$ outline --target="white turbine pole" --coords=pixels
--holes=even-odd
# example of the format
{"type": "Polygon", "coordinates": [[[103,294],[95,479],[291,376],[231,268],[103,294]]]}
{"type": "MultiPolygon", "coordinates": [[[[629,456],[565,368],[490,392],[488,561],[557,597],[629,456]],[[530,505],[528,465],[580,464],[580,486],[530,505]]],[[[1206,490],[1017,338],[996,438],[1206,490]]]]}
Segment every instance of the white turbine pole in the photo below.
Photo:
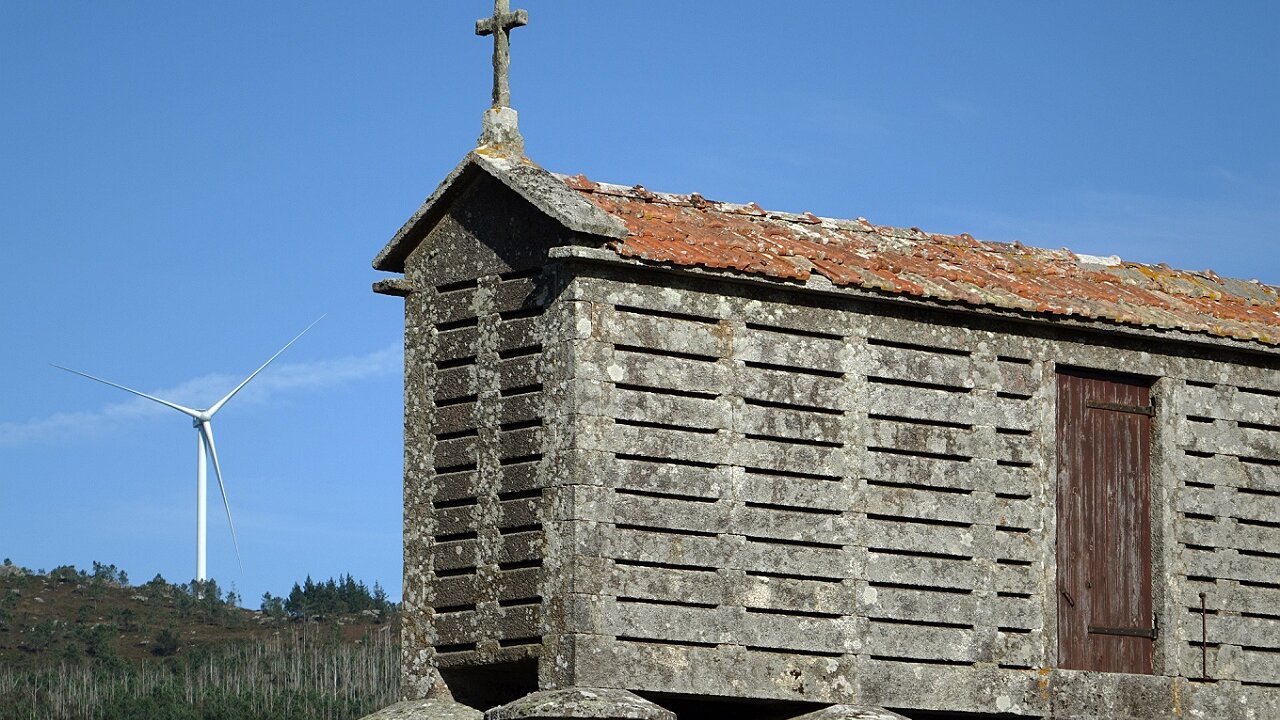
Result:
{"type": "Polygon", "coordinates": [[[196,410],[75,370],[58,365],[53,367],[114,387],[174,409],[192,418],[197,434],[197,581],[203,582],[207,580],[206,563],[207,537],[207,466],[208,456],[212,458],[238,562],[240,553],[225,487],[212,434],[211,419],[224,405],[287,349],[324,317],[323,315],[314,321],[229,392],[206,410],[196,410]]]}
{"type": "Polygon", "coordinates": [[[197,481],[197,568],[196,579],[200,582],[206,581],[207,519],[207,468],[205,440],[203,434],[198,432],[197,481]]]}

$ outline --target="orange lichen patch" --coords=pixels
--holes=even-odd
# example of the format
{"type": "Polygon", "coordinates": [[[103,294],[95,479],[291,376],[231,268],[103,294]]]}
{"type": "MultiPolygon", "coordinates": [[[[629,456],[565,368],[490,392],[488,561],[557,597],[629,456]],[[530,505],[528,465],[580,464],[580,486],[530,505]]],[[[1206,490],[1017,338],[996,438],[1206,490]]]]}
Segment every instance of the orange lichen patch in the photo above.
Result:
{"type": "Polygon", "coordinates": [[[945,235],[874,225],[863,219],[848,221],[764,211],[758,204],[737,205],[712,201],[697,194],[686,196],[653,193],[638,185],[633,188],[595,183],[580,175],[564,181],[598,207],[624,222],[630,234],[608,245],[621,256],[678,265],[755,274],[779,280],[805,282],[816,272],[833,284],[970,305],[1109,321],[1129,325],[1205,333],[1280,346],[1280,287],[1225,278],[1210,271],[1192,272],[1157,266],[1080,257],[1066,250],[1046,250],[1013,243],[982,242],[967,234],[945,235]]]}

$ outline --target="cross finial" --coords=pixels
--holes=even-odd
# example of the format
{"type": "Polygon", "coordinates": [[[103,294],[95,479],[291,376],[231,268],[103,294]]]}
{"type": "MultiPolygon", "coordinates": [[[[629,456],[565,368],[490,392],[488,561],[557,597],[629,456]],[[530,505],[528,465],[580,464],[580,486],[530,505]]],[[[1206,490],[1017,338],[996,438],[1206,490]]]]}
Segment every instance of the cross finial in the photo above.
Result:
{"type": "Polygon", "coordinates": [[[494,35],[493,65],[494,73],[492,104],[493,109],[510,107],[509,68],[510,64],[509,33],[513,28],[528,25],[528,13],[524,10],[509,11],[509,0],[495,0],[493,17],[476,20],[475,33],[480,36],[494,35]]]}

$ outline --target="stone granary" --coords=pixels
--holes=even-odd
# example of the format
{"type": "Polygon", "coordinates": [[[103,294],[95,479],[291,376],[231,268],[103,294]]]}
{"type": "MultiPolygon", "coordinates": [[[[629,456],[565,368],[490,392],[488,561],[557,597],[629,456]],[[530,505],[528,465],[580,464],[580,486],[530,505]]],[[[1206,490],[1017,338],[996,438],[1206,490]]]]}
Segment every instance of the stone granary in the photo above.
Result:
{"type": "Polygon", "coordinates": [[[759,208],[551,174],[522,156],[511,110],[494,102],[483,138],[376,257],[375,268],[402,275],[375,286],[405,302],[404,685],[410,718],[509,717],[689,718],[1280,718],[1280,287],[1155,266],[759,208]]]}

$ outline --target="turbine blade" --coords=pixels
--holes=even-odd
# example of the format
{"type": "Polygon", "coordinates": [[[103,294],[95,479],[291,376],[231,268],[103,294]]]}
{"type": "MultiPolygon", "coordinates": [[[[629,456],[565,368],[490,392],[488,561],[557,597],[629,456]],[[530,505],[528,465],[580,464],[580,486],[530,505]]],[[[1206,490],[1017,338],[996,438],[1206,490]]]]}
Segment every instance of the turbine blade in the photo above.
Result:
{"type": "Polygon", "coordinates": [[[258,374],[316,324],[326,316],[322,315],[314,321],[272,356],[257,369],[219,401],[209,408],[208,415],[211,417],[215,414],[234,396],[258,374]]]}
{"type": "Polygon", "coordinates": [[[157,397],[152,396],[116,383],[109,381],[75,370],[55,364],[50,364],[54,367],[104,384],[114,387],[174,409],[194,418],[198,418],[199,412],[157,397]]]}
{"type": "Polygon", "coordinates": [[[211,425],[208,421],[204,421],[199,424],[200,432],[204,438],[214,467],[229,525],[238,562],[243,572],[243,564],[238,545],[238,541],[235,531],[228,499],[220,469],[220,465],[213,438],[211,425]]]}

